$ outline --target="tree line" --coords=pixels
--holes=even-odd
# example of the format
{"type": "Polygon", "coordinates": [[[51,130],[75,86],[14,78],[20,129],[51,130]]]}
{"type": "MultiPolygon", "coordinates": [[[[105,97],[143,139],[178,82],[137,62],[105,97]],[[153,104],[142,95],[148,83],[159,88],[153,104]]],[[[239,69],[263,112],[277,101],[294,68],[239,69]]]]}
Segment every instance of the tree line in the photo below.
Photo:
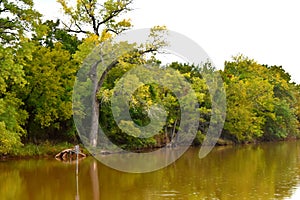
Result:
{"type": "MultiPolygon", "coordinates": [[[[8,153],[28,142],[38,144],[47,141],[62,141],[79,142],[79,138],[73,121],[72,102],[73,89],[77,73],[85,59],[92,51],[97,46],[132,27],[130,20],[123,17],[125,13],[132,10],[132,0],[108,0],[101,2],[94,0],[87,0],[77,1],[77,6],[71,7],[68,0],[57,0],[64,11],[66,21],[53,19],[43,20],[41,14],[33,8],[33,0],[0,0],[0,153],[8,153]]],[[[205,81],[201,74],[203,68],[221,73],[226,91],[227,110],[225,123],[221,138],[236,143],[243,143],[286,139],[299,137],[300,104],[300,86],[291,81],[291,76],[280,66],[271,66],[260,64],[253,60],[242,55],[236,55],[231,61],[224,62],[224,70],[217,70],[210,65],[200,66],[175,62],[164,67],[176,70],[183,75],[195,91],[199,105],[200,114],[198,132],[193,144],[201,144],[209,126],[211,114],[211,98],[205,81]]],[[[151,54],[150,58],[143,55],[140,51],[121,57],[109,71],[97,91],[96,98],[99,111],[99,124],[111,140],[123,148],[130,149],[152,148],[164,146],[175,138],[180,124],[180,105],[174,94],[167,87],[163,87],[157,84],[147,84],[137,89],[130,102],[129,112],[135,124],[145,126],[151,122],[147,111],[154,104],[162,104],[167,114],[167,119],[161,130],[156,135],[146,138],[137,138],[122,131],[116,124],[112,115],[110,98],[117,81],[128,71],[138,64],[153,63],[160,66],[160,61],[155,58],[155,50],[166,44],[156,39],[156,44],[145,44],[144,51],[151,54]]],[[[166,31],[165,27],[154,27],[151,38],[166,31]]],[[[134,124],[124,121],[122,125],[134,130],[134,124]]]]}

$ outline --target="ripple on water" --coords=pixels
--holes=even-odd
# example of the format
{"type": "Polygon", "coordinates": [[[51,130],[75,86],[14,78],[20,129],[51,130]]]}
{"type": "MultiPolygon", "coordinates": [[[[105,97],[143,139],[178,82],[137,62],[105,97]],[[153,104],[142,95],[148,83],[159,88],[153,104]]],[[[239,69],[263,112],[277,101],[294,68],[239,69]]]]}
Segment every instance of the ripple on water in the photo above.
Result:
{"type": "Polygon", "coordinates": [[[179,192],[175,190],[164,190],[162,191],[161,191],[158,193],[153,194],[153,196],[157,197],[158,198],[160,197],[165,198],[169,198],[173,199],[174,198],[179,199],[183,199],[182,194],[179,192]]]}

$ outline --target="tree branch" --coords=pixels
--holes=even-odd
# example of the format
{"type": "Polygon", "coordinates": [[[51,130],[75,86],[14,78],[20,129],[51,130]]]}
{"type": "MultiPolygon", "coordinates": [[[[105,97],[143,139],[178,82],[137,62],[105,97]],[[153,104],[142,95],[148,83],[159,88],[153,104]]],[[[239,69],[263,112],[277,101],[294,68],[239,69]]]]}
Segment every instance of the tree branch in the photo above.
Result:
{"type": "MultiPolygon", "coordinates": [[[[97,84],[96,94],[98,93],[100,89],[103,85],[106,77],[110,70],[114,67],[119,63],[119,60],[117,59],[113,61],[112,61],[105,70],[101,76],[97,84]]],[[[153,48],[149,48],[151,49],[142,50],[138,51],[139,55],[140,56],[145,54],[148,53],[154,52],[158,50],[159,49],[153,48]]],[[[97,66],[99,63],[101,62],[97,62],[97,66]]]]}
{"type": "MultiPolygon", "coordinates": [[[[10,10],[7,8],[3,8],[5,9],[2,9],[1,8],[0,13],[10,10]]],[[[0,3],[1,3],[1,2],[0,1],[0,3]]]]}
{"type": "MultiPolygon", "coordinates": [[[[98,37],[99,35],[99,30],[97,29],[96,20],[95,16],[90,12],[92,11],[88,9],[84,3],[82,3],[86,12],[90,18],[91,19],[94,32],[98,37]]],[[[89,1],[90,3],[91,5],[91,1],[89,1]]],[[[92,8],[92,5],[91,6],[92,8]]]]}
{"type": "MultiPolygon", "coordinates": [[[[130,11],[130,10],[127,6],[131,4],[133,2],[131,1],[130,1],[126,4],[125,4],[123,8],[116,10],[115,10],[107,17],[101,21],[97,24],[97,31],[100,27],[100,26],[106,23],[112,19],[120,14],[121,12],[126,11],[130,11]]],[[[117,33],[113,31],[111,30],[113,29],[109,30],[117,34],[117,33]]]]}
{"type": "Polygon", "coordinates": [[[68,26],[63,22],[61,23],[66,27],[65,31],[69,32],[78,33],[82,33],[87,34],[90,32],[82,30],[80,26],[75,22],[74,21],[75,26],[79,29],[77,30],[75,30],[68,26]]]}

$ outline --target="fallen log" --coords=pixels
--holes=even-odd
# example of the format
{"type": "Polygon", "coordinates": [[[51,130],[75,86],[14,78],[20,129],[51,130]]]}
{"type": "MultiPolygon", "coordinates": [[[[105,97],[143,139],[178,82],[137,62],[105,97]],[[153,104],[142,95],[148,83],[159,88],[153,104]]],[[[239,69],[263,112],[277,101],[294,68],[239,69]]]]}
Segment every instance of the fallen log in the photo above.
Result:
{"type": "Polygon", "coordinates": [[[55,158],[58,160],[64,161],[71,160],[75,160],[77,158],[77,154],[78,154],[78,158],[80,159],[86,157],[86,155],[80,151],[79,146],[76,145],[74,148],[66,149],[62,150],[62,151],[55,155],[55,158]]]}

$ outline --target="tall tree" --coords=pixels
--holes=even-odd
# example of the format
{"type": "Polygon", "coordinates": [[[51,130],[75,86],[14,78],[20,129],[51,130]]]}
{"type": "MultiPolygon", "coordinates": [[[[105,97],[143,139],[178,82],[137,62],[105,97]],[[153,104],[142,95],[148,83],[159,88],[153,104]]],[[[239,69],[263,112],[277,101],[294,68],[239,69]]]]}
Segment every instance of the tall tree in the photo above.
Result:
{"type": "Polygon", "coordinates": [[[131,10],[130,6],[134,0],[107,0],[101,3],[96,0],[77,0],[75,6],[71,6],[71,0],[57,0],[61,5],[63,9],[66,16],[68,17],[69,21],[64,23],[66,30],[70,32],[77,33],[90,34],[94,34],[98,36],[101,36],[103,32],[110,32],[118,34],[130,28],[131,26],[130,20],[124,19],[119,20],[119,17],[123,14],[131,10]]]}

